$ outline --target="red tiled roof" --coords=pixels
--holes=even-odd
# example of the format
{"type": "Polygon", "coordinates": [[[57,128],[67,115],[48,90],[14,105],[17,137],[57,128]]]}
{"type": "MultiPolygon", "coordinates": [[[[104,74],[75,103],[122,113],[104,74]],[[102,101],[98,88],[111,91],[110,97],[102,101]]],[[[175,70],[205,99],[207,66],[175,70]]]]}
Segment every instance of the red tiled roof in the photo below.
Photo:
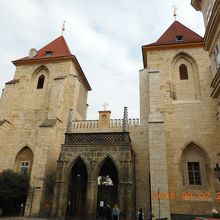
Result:
{"type": "Polygon", "coordinates": [[[61,36],[54,40],[50,43],[39,50],[37,54],[36,58],[44,57],[46,51],[52,51],[53,53],[53,55],[51,56],[57,57],[66,56],[70,56],[72,55],[68,46],[63,36],[61,36]]]}
{"type": "Polygon", "coordinates": [[[38,50],[36,55],[32,57],[30,57],[28,56],[11,62],[15,65],[23,64],[31,62],[41,62],[46,61],[44,62],[52,61],[71,59],[74,63],[81,76],[87,87],[90,92],[91,88],[77,59],[74,55],[72,55],[68,46],[63,36],[60,36],[39,50],[38,50]],[[52,52],[52,54],[48,55],[46,55],[46,52],[52,52]]]}
{"type": "Polygon", "coordinates": [[[149,46],[164,45],[177,44],[190,43],[197,42],[201,42],[203,41],[203,37],[202,37],[185,26],[179,22],[178,21],[174,21],[172,24],[163,34],[157,41],[151,44],[146,45],[149,46]],[[176,40],[176,36],[183,36],[183,40],[179,41],[176,40]]]}
{"type": "Polygon", "coordinates": [[[57,57],[55,58],[62,57],[71,57],[72,55],[68,46],[63,36],[60,36],[39,50],[37,51],[37,55],[31,58],[28,57],[28,56],[17,60],[14,62],[18,61],[29,60],[33,60],[41,58],[46,58],[51,57],[49,58],[57,57]],[[46,51],[50,51],[53,52],[51,56],[44,56],[46,55],[46,51]]]}

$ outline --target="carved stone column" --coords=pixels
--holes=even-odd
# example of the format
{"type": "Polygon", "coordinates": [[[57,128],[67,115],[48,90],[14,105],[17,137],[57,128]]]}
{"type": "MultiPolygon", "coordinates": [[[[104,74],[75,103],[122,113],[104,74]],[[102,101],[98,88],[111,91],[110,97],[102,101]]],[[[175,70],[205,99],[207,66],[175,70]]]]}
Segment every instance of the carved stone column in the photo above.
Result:
{"type": "Polygon", "coordinates": [[[66,204],[65,199],[66,198],[65,194],[67,185],[66,182],[64,178],[64,169],[67,161],[59,160],[57,162],[57,178],[55,188],[55,194],[53,203],[53,207],[52,214],[55,216],[59,217],[60,219],[64,219],[65,217],[65,208],[66,204]]]}
{"type": "Polygon", "coordinates": [[[98,185],[97,184],[97,180],[95,174],[95,170],[94,170],[96,163],[96,161],[92,159],[91,158],[90,165],[90,170],[88,170],[89,175],[90,173],[89,177],[87,189],[87,214],[89,218],[94,219],[96,218],[96,213],[97,195],[97,189],[98,185]]]}
{"type": "Polygon", "coordinates": [[[119,204],[121,209],[123,213],[123,218],[121,219],[132,219],[134,218],[135,206],[134,200],[135,202],[134,193],[134,185],[133,176],[131,170],[132,170],[131,165],[132,167],[132,161],[129,159],[124,159],[122,160],[121,161],[121,169],[122,173],[121,174],[121,179],[119,185],[119,204]]]}

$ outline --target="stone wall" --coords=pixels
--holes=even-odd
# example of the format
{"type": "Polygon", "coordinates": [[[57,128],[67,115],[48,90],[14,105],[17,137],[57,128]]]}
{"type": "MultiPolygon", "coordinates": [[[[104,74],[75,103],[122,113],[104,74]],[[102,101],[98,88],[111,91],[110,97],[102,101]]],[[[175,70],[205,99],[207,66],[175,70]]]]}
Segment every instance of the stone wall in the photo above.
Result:
{"type": "Polygon", "coordinates": [[[31,187],[26,204],[25,215],[37,215],[42,212],[45,207],[45,178],[56,171],[56,162],[59,156],[62,142],[64,144],[64,134],[66,129],[68,113],[71,107],[74,111],[74,118],[80,120],[85,119],[87,96],[87,91],[84,84],[80,80],[79,74],[71,61],[61,61],[56,63],[32,64],[20,65],[16,67],[16,71],[14,76],[14,80],[6,84],[5,89],[0,102],[0,162],[0,171],[7,169],[14,169],[14,165],[16,156],[21,149],[26,146],[32,150],[34,156],[33,161],[31,177],[31,187]],[[37,89],[38,78],[42,73],[45,77],[44,85],[42,89],[37,89]]]}
{"type": "MultiPolygon", "coordinates": [[[[182,48],[148,51],[147,55],[148,65],[148,69],[159,69],[160,73],[159,78],[149,84],[160,82],[159,88],[158,92],[150,90],[150,99],[157,96],[158,105],[155,108],[155,103],[150,103],[150,109],[152,108],[163,115],[164,121],[163,127],[161,131],[164,135],[166,163],[167,163],[168,183],[167,191],[161,187],[161,193],[168,196],[163,198],[163,202],[170,202],[170,212],[173,214],[205,214],[210,213],[211,208],[216,207],[216,180],[213,174],[213,168],[219,159],[217,155],[219,152],[219,144],[220,142],[218,121],[216,115],[217,101],[210,98],[211,91],[210,84],[212,77],[210,70],[210,64],[207,53],[202,48],[194,47],[190,48],[182,48]],[[206,164],[205,172],[207,184],[200,186],[190,186],[184,183],[184,174],[182,160],[182,156],[183,152],[190,143],[194,143],[203,153],[206,164]],[[179,60],[184,59],[188,66],[189,73],[189,78],[193,76],[198,81],[193,85],[198,88],[194,90],[189,89],[184,83],[179,82],[173,76],[179,74],[178,69],[174,68],[176,62],[179,60]],[[179,86],[179,90],[186,95],[184,99],[173,96],[172,83],[179,86]],[[210,196],[201,197],[201,192],[207,192],[210,196]],[[185,195],[192,191],[193,196],[191,199],[185,195]],[[174,193],[175,197],[170,198],[170,193],[174,193]],[[191,97],[197,97],[196,99],[191,97]]],[[[150,159],[154,155],[158,154],[158,162],[162,161],[160,149],[164,143],[157,143],[153,141],[154,148],[150,147],[150,159]]],[[[155,175],[159,182],[165,175],[160,177],[160,172],[151,172],[151,175],[155,175]]],[[[160,140],[162,133],[155,129],[159,136],[153,138],[158,141],[160,140]]],[[[156,169],[156,165],[150,164],[151,169],[156,169]]],[[[164,169],[164,162],[159,169],[164,169]]],[[[164,181],[164,186],[167,184],[164,181]]]]}

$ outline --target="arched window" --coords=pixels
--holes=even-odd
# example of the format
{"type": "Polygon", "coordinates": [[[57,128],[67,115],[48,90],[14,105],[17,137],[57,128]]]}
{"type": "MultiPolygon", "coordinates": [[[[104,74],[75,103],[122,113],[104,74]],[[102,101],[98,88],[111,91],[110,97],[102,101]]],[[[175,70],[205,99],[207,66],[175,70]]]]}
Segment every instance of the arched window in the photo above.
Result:
{"type": "Polygon", "coordinates": [[[14,168],[16,172],[23,174],[30,174],[31,172],[31,170],[33,162],[33,154],[30,148],[26,146],[27,147],[22,148],[19,153],[18,153],[16,157],[15,162],[14,168]]]}
{"type": "Polygon", "coordinates": [[[182,63],[179,67],[180,80],[187,80],[188,78],[188,73],[187,66],[183,64],[182,63]]]}
{"type": "Polygon", "coordinates": [[[44,75],[40,75],[38,79],[37,89],[42,89],[44,85],[45,76],[44,75]]]}
{"type": "Polygon", "coordinates": [[[114,162],[113,161],[110,157],[106,157],[103,162],[100,168],[97,181],[98,185],[98,201],[107,201],[111,204],[115,203],[115,201],[118,201],[118,184],[119,186],[118,172],[114,162]]]}
{"type": "Polygon", "coordinates": [[[184,185],[189,186],[196,187],[203,186],[203,187],[207,185],[206,164],[206,156],[205,154],[200,147],[193,143],[190,143],[184,150],[182,156],[182,161],[183,175],[184,185]]]}
{"type": "Polygon", "coordinates": [[[102,117],[102,125],[103,127],[107,127],[107,117],[108,116],[104,115],[102,117]]]}
{"type": "Polygon", "coordinates": [[[189,54],[182,52],[175,55],[171,64],[172,64],[172,76],[170,86],[170,94],[172,99],[179,101],[179,100],[184,101],[189,101],[202,99],[201,98],[200,84],[198,72],[198,67],[196,62],[193,57],[192,58],[189,54]]]}

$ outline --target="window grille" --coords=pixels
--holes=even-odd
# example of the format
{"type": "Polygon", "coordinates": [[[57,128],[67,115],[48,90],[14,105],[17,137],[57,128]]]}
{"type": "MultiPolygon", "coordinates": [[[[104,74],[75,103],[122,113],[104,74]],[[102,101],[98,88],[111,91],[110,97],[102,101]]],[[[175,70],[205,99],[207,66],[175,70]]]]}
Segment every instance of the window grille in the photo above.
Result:
{"type": "Polygon", "coordinates": [[[200,163],[198,162],[187,162],[188,168],[189,184],[192,185],[202,185],[201,178],[200,167],[200,163]]]}
{"type": "Polygon", "coordinates": [[[188,78],[188,73],[187,66],[183,64],[182,63],[179,67],[180,80],[187,80],[188,78]]]}

